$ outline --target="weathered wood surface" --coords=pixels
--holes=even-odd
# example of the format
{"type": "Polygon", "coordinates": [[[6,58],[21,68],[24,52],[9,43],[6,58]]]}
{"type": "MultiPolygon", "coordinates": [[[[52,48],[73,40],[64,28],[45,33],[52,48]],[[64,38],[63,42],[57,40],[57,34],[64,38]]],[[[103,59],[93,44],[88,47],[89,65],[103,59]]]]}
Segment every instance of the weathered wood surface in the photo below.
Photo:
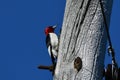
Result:
{"type": "MultiPolygon", "coordinates": [[[[61,35],[60,40],[59,51],[58,55],[58,59],[56,68],[55,73],[54,80],[102,80],[102,71],[104,67],[104,63],[106,44],[106,39],[103,16],[102,15],[99,0],[66,0],[66,6],[65,11],[64,18],[61,35]],[[74,61],[76,57],[80,57],[82,60],[82,68],[78,73],[74,68],[74,61]]],[[[108,24],[109,24],[110,17],[112,4],[112,0],[104,0],[101,2],[103,2],[108,24]]]]}

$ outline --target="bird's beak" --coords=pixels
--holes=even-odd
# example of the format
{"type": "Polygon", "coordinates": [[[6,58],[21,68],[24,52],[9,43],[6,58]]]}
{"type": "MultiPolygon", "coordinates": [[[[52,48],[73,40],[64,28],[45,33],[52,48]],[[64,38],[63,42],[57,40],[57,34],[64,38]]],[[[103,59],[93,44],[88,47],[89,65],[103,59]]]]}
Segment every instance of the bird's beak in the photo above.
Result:
{"type": "Polygon", "coordinates": [[[55,25],[53,26],[54,30],[57,26],[55,25]]]}

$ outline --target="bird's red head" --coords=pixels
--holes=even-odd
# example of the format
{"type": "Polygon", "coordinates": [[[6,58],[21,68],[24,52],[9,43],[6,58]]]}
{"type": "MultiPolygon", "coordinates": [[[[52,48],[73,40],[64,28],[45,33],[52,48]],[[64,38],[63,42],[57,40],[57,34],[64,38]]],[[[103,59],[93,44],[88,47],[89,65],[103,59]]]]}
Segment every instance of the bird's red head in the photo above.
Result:
{"type": "Polygon", "coordinates": [[[45,34],[48,35],[50,33],[54,33],[55,27],[57,26],[47,26],[49,27],[45,28],[45,34]]]}

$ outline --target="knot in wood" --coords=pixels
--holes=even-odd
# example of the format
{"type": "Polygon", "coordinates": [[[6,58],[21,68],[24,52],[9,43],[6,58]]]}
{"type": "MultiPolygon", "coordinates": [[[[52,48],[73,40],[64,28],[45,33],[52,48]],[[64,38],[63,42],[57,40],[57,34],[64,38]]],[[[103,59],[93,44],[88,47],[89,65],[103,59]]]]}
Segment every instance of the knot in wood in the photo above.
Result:
{"type": "Polygon", "coordinates": [[[77,57],[74,62],[74,68],[79,72],[82,67],[82,61],[80,57],[77,57]]]}

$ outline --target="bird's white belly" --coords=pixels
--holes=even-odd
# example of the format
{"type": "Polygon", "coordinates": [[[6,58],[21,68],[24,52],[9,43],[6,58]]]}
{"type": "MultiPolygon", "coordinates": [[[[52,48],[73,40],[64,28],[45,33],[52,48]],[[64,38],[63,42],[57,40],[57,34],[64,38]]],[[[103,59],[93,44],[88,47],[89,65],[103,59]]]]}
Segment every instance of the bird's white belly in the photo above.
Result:
{"type": "Polygon", "coordinates": [[[56,34],[52,33],[50,33],[51,41],[52,48],[55,49],[58,47],[58,38],[56,34]]]}
{"type": "MultiPolygon", "coordinates": [[[[50,33],[50,37],[51,41],[50,39],[51,43],[50,41],[52,48],[52,52],[55,59],[57,57],[58,45],[58,38],[56,34],[52,33],[50,33]]],[[[48,48],[49,54],[51,57],[51,53],[50,55],[51,52],[50,49],[50,45],[48,48]]]]}

